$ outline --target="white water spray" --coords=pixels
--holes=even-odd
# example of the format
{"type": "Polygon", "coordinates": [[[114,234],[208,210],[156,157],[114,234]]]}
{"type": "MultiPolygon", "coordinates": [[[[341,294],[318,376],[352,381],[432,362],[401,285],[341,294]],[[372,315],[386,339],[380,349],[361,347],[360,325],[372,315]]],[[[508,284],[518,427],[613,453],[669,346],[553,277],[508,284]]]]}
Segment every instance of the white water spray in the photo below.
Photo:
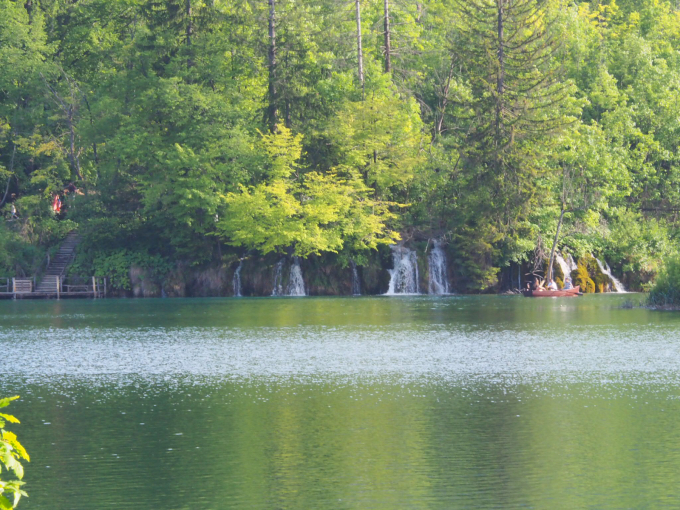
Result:
{"type": "Polygon", "coordinates": [[[402,246],[392,246],[393,260],[394,269],[389,270],[390,276],[389,286],[386,295],[394,295],[419,294],[419,278],[416,252],[402,246]]]}
{"type": "Polygon", "coordinates": [[[614,288],[617,293],[625,293],[626,291],[622,283],[616,278],[612,275],[611,270],[609,266],[606,262],[602,263],[599,259],[595,258],[596,261],[601,272],[606,275],[611,279],[614,288]]]}
{"type": "Polygon", "coordinates": [[[241,286],[241,279],[240,275],[242,268],[243,259],[240,259],[239,264],[235,271],[233,278],[233,292],[235,297],[242,297],[241,286]]]}
{"type": "Polygon", "coordinates": [[[357,296],[361,296],[361,290],[360,281],[356,265],[354,261],[350,259],[350,264],[352,272],[352,295],[357,296]]]}
{"type": "Polygon", "coordinates": [[[568,262],[563,258],[561,254],[557,253],[556,252],[555,257],[556,262],[559,264],[564,276],[564,281],[565,286],[569,281],[573,285],[571,277],[571,268],[568,262]]]}
{"type": "Polygon", "coordinates": [[[291,265],[288,285],[286,294],[289,296],[305,296],[306,294],[302,272],[299,259],[298,257],[294,257],[291,265]]]}
{"type": "Polygon", "coordinates": [[[281,259],[276,265],[275,270],[274,283],[273,285],[272,296],[280,296],[284,295],[282,281],[283,266],[286,259],[281,259]]]}
{"type": "Polygon", "coordinates": [[[438,295],[449,294],[449,287],[447,275],[446,260],[446,255],[444,249],[439,241],[435,241],[433,249],[430,252],[428,257],[429,271],[429,276],[428,293],[438,295]]]}
{"type": "Polygon", "coordinates": [[[578,267],[576,262],[571,254],[568,254],[568,255],[566,260],[569,266],[570,271],[573,271],[577,269],[578,267]]]}

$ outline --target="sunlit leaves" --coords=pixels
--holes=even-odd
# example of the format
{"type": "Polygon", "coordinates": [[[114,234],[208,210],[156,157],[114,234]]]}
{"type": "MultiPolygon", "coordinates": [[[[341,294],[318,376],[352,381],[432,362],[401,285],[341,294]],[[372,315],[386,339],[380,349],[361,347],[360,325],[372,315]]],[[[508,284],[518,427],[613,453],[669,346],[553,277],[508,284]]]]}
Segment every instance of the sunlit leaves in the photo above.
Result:
{"type": "Polygon", "coordinates": [[[325,252],[337,252],[346,246],[357,250],[374,248],[383,243],[392,243],[400,237],[387,227],[387,222],[396,216],[389,210],[392,204],[371,198],[373,190],[365,185],[356,172],[348,172],[342,177],[335,173],[321,174],[317,172],[297,173],[301,151],[302,138],[281,126],[278,133],[263,136],[263,144],[271,159],[268,181],[251,187],[240,186],[240,191],[226,194],[227,213],[219,223],[220,231],[228,243],[258,250],[263,253],[292,251],[296,255],[304,257],[325,252]]]}
{"type": "MultiPolygon", "coordinates": [[[[20,488],[23,484],[22,479],[24,475],[24,470],[20,460],[30,461],[30,457],[24,448],[18,440],[15,434],[4,429],[6,422],[15,423],[20,423],[14,416],[2,413],[0,416],[0,468],[3,467],[8,472],[13,474],[16,479],[7,481],[0,479],[0,509],[12,509],[17,505],[21,497],[28,495],[20,488]],[[11,501],[5,497],[10,496],[11,501]]],[[[7,398],[0,399],[0,408],[6,407],[13,401],[20,397],[16,396],[7,398]]]]}

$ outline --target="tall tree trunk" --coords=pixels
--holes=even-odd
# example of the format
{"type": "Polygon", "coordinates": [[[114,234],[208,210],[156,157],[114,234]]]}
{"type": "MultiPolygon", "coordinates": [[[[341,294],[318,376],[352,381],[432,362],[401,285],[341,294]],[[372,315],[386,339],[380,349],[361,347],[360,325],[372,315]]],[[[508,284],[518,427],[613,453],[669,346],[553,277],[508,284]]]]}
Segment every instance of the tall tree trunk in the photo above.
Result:
{"type": "Polygon", "coordinates": [[[24,5],[25,9],[27,12],[29,20],[29,24],[33,24],[32,23],[33,3],[32,0],[27,0],[24,5]]]}
{"type": "Polygon", "coordinates": [[[276,125],[278,121],[277,96],[277,91],[276,87],[277,83],[276,38],[276,17],[275,4],[276,0],[268,0],[269,4],[269,48],[268,52],[269,78],[268,94],[269,104],[267,114],[267,121],[272,132],[276,131],[276,125]]]}
{"type": "Polygon", "coordinates": [[[361,17],[361,13],[360,0],[355,0],[356,13],[357,33],[357,46],[358,68],[358,75],[359,79],[362,89],[362,100],[365,96],[364,77],[363,54],[362,47],[362,40],[361,17]]]}
{"type": "Polygon", "coordinates": [[[79,180],[83,180],[80,164],[79,156],[80,152],[76,147],[76,139],[77,137],[75,129],[75,113],[74,108],[71,104],[68,109],[68,113],[67,118],[69,130],[69,158],[73,168],[79,180]]]}
{"type": "Polygon", "coordinates": [[[455,61],[456,56],[452,56],[447,77],[446,82],[442,89],[441,99],[439,101],[439,105],[438,110],[435,115],[435,128],[433,133],[432,142],[441,134],[445,112],[448,104],[448,97],[450,89],[450,85],[453,77],[455,61]]]}
{"type": "Polygon", "coordinates": [[[385,72],[390,74],[391,70],[391,37],[390,30],[389,7],[389,0],[384,0],[384,30],[385,52],[385,72]]]}
{"type": "Polygon", "coordinates": [[[506,0],[496,0],[497,4],[497,40],[498,44],[497,53],[498,63],[496,96],[496,116],[495,123],[496,139],[495,143],[496,147],[496,152],[500,150],[501,143],[502,121],[505,73],[504,34],[504,21],[505,11],[504,9],[506,0]]]}
{"type": "Polygon", "coordinates": [[[552,279],[552,270],[554,262],[555,254],[558,241],[559,235],[563,221],[565,210],[564,201],[561,206],[561,210],[557,228],[552,247],[549,259],[548,269],[546,277],[547,281],[548,280],[552,279]]]}
{"type": "MultiPolygon", "coordinates": [[[[191,0],[186,0],[186,14],[187,18],[186,37],[186,43],[189,48],[192,43],[193,28],[192,21],[192,7],[191,0]]],[[[191,68],[194,64],[190,54],[187,59],[187,68],[191,68]]]]}
{"type": "Polygon", "coordinates": [[[5,204],[9,191],[9,189],[13,172],[15,156],[16,154],[16,145],[13,139],[12,141],[13,149],[11,158],[10,162],[10,166],[9,170],[10,174],[7,180],[3,197],[0,203],[0,207],[5,204]]]}

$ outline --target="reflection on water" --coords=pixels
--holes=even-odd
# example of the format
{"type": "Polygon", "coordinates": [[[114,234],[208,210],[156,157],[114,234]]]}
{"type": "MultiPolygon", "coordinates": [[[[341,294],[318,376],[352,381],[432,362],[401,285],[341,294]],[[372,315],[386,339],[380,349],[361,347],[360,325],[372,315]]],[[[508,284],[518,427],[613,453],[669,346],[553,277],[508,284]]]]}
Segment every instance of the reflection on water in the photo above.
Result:
{"type": "Polygon", "coordinates": [[[676,421],[678,411],[680,318],[674,314],[619,309],[620,296],[600,296],[568,300],[536,300],[495,297],[302,299],[124,300],[0,303],[0,346],[13,357],[8,376],[0,384],[2,394],[22,394],[14,410],[24,423],[15,429],[33,457],[27,471],[30,498],[21,502],[23,508],[80,509],[127,507],[139,509],[306,508],[615,508],[676,506],[680,476],[680,439],[676,421]]]}

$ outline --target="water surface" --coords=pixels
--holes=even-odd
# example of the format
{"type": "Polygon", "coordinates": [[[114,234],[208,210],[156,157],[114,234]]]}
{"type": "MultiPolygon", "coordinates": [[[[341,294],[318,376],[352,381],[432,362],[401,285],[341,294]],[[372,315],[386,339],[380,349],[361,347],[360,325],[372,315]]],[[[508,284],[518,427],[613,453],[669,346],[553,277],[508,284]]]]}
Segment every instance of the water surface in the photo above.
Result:
{"type": "Polygon", "coordinates": [[[1,392],[23,396],[12,408],[23,422],[14,428],[33,456],[26,475],[30,497],[19,508],[90,509],[127,507],[136,509],[309,508],[675,508],[680,498],[679,362],[680,314],[619,307],[626,297],[608,295],[569,299],[527,299],[514,297],[302,298],[156,300],[40,301],[0,301],[0,342],[7,358],[1,392]]]}

